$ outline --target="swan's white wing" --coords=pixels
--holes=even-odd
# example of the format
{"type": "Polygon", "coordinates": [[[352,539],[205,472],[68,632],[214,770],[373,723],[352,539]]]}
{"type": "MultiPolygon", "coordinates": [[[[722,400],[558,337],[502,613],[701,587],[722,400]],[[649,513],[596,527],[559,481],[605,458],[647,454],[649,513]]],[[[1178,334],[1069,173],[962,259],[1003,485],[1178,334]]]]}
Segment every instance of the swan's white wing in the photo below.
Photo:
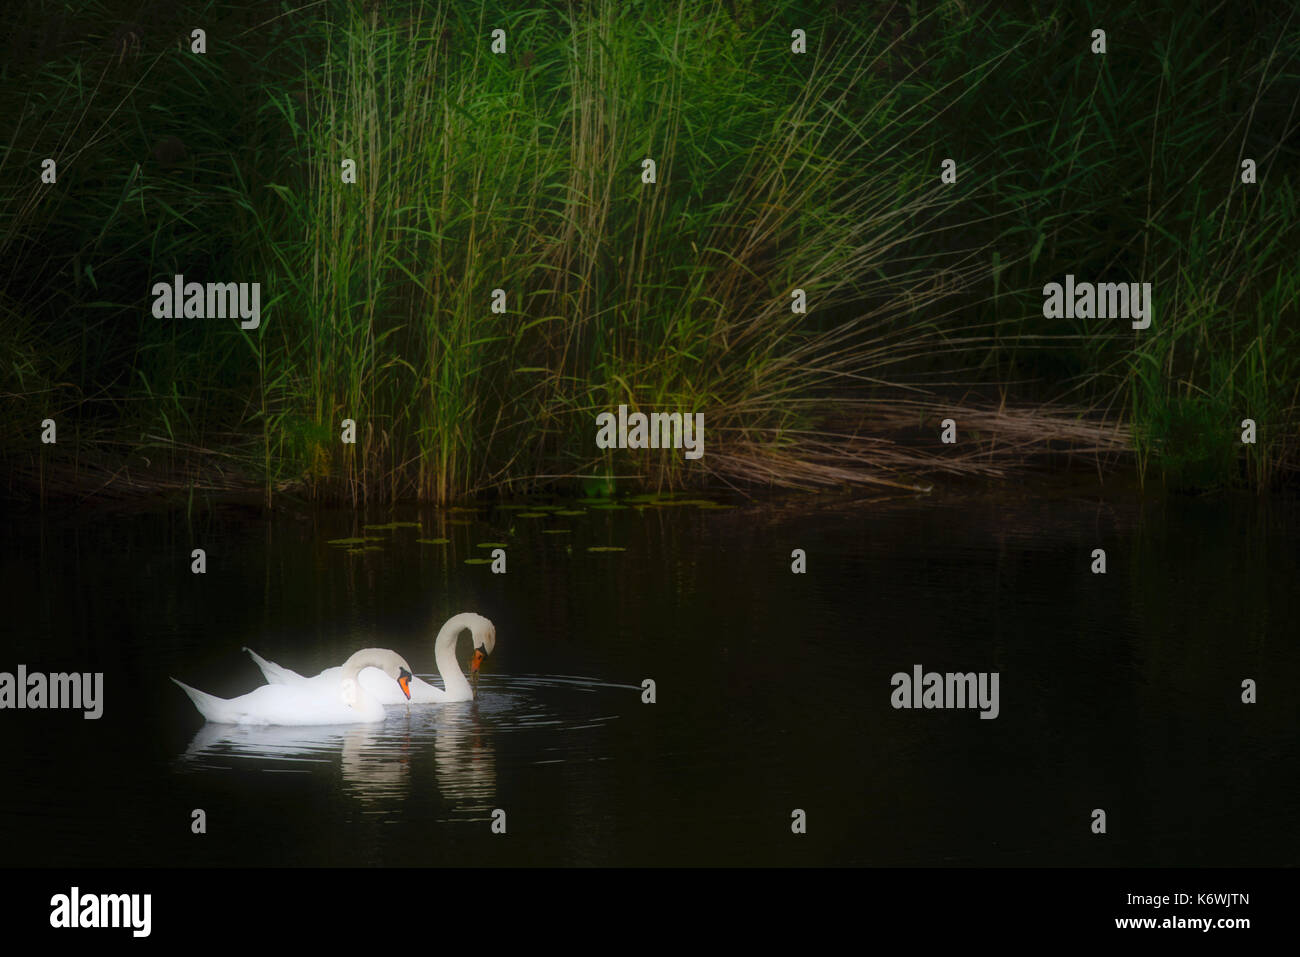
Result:
{"type": "MultiPolygon", "coordinates": [[[[244,647],[262,672],[268,684],[298,687],[321,690],[327,693],[334,693],[338,688],[342,678],[342,666],[333,666],[314,676],[306,677],[292,670],[263,658],[248,648],[244,647]]],[[[368,668],[362,671],[374,671],[380,675],[384,674],[380,669],[368,668]]],[[[387,680],[393,680],[384,675],[387,680]]]]}
{"type": "MultiPolygon", "coordinates": [[[[324,695],[336,695],[342,678],[342,666],[333,666],[309,678],[261,657],[248,648],[244,648],[258,665],[270,685],[297,687],[318,692],[324,695]]],[[[395,705],[408,703],[398,684],[380,669],[368,666],[360,671],[360,682],[365,695],[384,705],[395,705]]],[[[452,700],[445,690],[416,676],[410,683],[411,696],[409,703],[420,704],[442,703],[452,700]]]]}
{"type": "Polygon", "coordinates": [[[245,695],[230,699],[222,699],[186,685],[172,678],[185,691],[201,714],[210,722],[225,724],[315,725],[346,724],[383,720],[383,709],[373,703],[358,710],[345,704],[337,691],[332,695],[322,694],[318,689],[274,684],[264,685],[245,695]]]}
{"type": "Polygon", "coordinates": [[[242,649],[249,654],[262,672],[268,684],[289,685],[299,685],[310,680],[293,671],[261,657],[251,649],[246,646],[242,649]]]}

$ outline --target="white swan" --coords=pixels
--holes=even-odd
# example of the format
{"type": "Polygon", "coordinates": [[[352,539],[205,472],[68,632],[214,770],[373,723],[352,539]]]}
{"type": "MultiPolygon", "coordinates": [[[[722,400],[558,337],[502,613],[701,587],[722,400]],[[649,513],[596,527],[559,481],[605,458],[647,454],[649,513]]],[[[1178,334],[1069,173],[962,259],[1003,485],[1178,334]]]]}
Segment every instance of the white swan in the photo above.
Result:
{"type": "Polygon", "coordinates": [[[370,648],[355,652],[341,668],[332,669],[336,674],[332,684],[322,683],[314,686],[266,685],[240,697],[224,699],[205,693],[172,678],[187,694],[201,714],[210,722],[224,724],[303,725],[327,725],[382,721],[386,715],[383,704],[367,691],[367,683],[358,678],[365,669],[378,669],[385,684],[393,686],[395,695],[409,697],[412,674],[409,666],[403,658],[391,650],[370,648]]]}
{"type": "MultiPolygon", "coordinates": [[[[493,651],[495,644],[495,627],[486,617],[472,613],[462,613],[451,618],[442,627],[435,639],[435,663],[445,690],[416,677],[409,682],[409,702],[420,704],[457,702],[473,700],[474,689],[461,670],[456,657],[456,644],[462,631],[469,629],[475,650],[471,663],[471,672],[476,681],[480,664],[493,651]]],[[[337,665],[309,678],[261,657],[249,648],[245,648],[261,670],[270,685],[300,688],[317,688],[330,686],[340,678],[341,670],[337,665]]],[[[366,694],[382,704],[402,704],[404,700],[398,690],[377,671],[361,670],[359,681],[366,694]]]]}

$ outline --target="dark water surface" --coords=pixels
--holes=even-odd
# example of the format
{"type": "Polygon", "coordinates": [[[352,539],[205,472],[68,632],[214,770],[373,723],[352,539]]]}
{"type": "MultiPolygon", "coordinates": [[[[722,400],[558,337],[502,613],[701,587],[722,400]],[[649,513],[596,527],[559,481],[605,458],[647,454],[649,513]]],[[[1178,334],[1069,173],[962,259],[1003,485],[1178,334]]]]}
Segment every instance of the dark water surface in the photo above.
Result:
{"type": "Polygon", "coordinates": [[[6,517],[0,568],[6,619],[0,671],[103,671],[105,716],[95,722],[69,711],[0,711],[0,865],[271,864],[501,864],[1244,865],[1300,863],[1300,507],[1229,499],[1138,503],[1133,497],[946,495],[851,503],[817,497],[723,509],[686,504],[617,509],[561,503],[572,515],[505,510],[372,512],[365,522],[422,521],[423,527],[368,531],[352,512],[262,515],[236,508],[139,514],[68,510],[6,517]],[[462,610],[492,618],[499,638],[474,703],[391,709],[384,724],[329,728],[234,728],[206,725],[169,676],[227,697],[262,683],[241,645],[310,675],[365,646],[392,647],[429,675],[436,628],[462,610]],[[981,721],[976,710],[893,710],[890,677],[919,663],[926,671],[999,672],[999,717],[981,721]],[[507,574],[463,560],[488,557],[484,542],[507,542],[507,574]],[[369,535],[379,550],[354,554],[328,540],[369,535]],[[791,549],[807,550],[808,574],[791,574],[791,549]],[[1259,703],[1240,703],[1242,679],[1258,681],[1259,703]],[[1108,574],[1089,573],[1095,547],[1107,549],[1108,574]],[[207,574],[190,573],[193,547],[207,549],[207,574]],[[1090,833],[1093,808],[1107,811],[1107,834],[1090,833]],[[207,834],[191,834],[192,809],[207,811],[207,834]],[[807,811],[807,835],[790,833],[794,808],[807,811]],[[641,679],[655,679],[658,703],[641,703],[641,679]],[[506,810],[507,834],[490,831],[495,808],[506,810]]]}

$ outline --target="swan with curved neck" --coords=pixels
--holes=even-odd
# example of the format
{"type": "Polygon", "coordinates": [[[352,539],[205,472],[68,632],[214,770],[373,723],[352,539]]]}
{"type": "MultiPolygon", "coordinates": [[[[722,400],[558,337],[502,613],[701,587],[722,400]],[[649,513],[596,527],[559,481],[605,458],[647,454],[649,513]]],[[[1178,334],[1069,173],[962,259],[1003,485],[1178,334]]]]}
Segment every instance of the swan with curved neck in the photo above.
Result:
{"type": "Polygon", "coordinates": [[[224,699],[205,693],[172,678],[186,693],[199,711],[209,722],[227,724],[317,725],[364,723],[382,721],[385,716],[383,704],[371,691],[361,676],[366,673],[378,674],[383,683],[391,686],[395,696],[410,698],[412,673],[404,658],[389,649],[368,648],[354,653],[337,671],[333,681],[310,687],[281,684],[268,684],[240,697],[224,699]]]}
{"type": "MultiPolygon", "coordinates": [[[[462,671],[456,656],[456,648],[461,634],[469,630],[474,650],[470,665],[475,681],[482,663],[495,648],[495,627],[489,619],[474,613],[462,613],[451,618],[440,629],[435,639],[435,664],[445,688],[440,688],[417,677],[409,682],[409,702],[417,704],[467,701],[474,699],[474,689],[462,671]]],[[[340,679],[342,669],[336,666],[309,678],[261,657],[250,649],[245,648],[262,671],[269,684],[303,688],[322,688],[340,679]]],[[[382,704],[401,704],[407,699],[377,672],[362,669],[358,679],[366,694],[382,704]]]]}

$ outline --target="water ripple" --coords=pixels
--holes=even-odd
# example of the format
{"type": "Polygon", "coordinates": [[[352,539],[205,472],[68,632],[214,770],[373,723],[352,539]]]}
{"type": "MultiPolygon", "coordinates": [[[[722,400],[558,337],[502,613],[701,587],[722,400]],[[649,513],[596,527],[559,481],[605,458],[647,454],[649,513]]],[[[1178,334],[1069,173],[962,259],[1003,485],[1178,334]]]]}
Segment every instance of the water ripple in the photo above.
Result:
{"type": "Polygon", "coordinates": [[[564,735],[562,747],[523,749],[529,764],[560,763],[574,759],[593,760],[590,735],[621,716],[610,709],[622,697],[630,706],[639,699],[618,693],[641,688],[579,676],[483,676],[475,702],[390,707],[384,722],[363,725],[308,727],[203,725],[178,759],[178,769],[190,773],[242,771],[332,775],[338,767],[344,789],[368,805],[404,798],[411,791],[414,767],[431,765],[438,789],[458,813],[490,810],[499,770],[496,735],[518,735],[541,730],[584,733],[577,742],[564,735]],[[531,757],[539,749],[560,755],[539,762],[531,757]],[[575,689],[598,696],[598,701],[573,695],[575,689]]]}

